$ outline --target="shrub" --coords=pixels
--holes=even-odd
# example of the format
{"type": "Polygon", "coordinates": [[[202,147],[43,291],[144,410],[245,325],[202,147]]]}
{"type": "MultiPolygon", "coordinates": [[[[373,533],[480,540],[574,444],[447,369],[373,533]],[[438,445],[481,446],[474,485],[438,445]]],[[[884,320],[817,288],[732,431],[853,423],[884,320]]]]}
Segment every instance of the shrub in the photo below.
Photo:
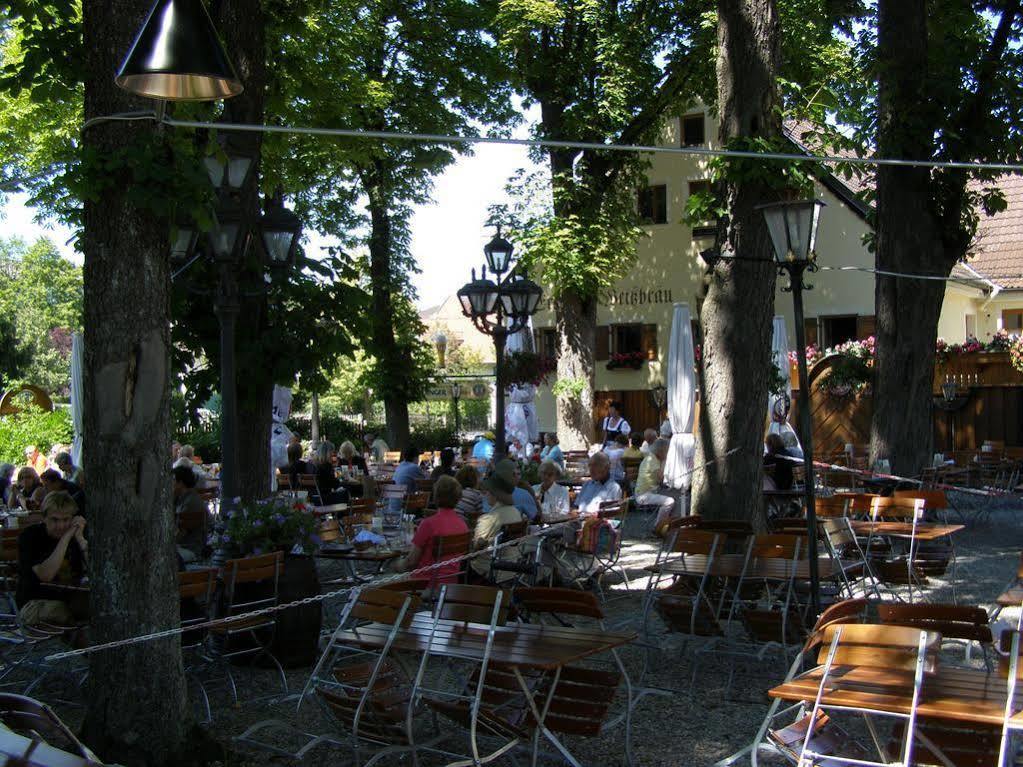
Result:
{"type": "Polygon", "coordinates": [[[24,448],[28,445],[36,445],[43,454],[47,453],[54,444],[69,445],[73,437],[73,431],[70,410],[62,408],[49,412],[30,405],[18,413],[0,418],[0,462],[10,462],[18,465],[24,462],[24,448]]]}

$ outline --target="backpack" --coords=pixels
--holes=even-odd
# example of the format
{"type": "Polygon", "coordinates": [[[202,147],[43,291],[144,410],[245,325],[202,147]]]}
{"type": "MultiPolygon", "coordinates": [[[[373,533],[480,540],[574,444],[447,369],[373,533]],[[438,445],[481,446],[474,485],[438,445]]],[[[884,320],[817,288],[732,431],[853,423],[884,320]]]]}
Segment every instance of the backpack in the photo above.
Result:
{"type": "Polygon", "coordinates": [[[584,521],[582,526],[577,536],[576,547],[579,551],[587,553],[599,558],[612,556],[617,550],[620,531],[608,520],[593,517],[584,521]]]}

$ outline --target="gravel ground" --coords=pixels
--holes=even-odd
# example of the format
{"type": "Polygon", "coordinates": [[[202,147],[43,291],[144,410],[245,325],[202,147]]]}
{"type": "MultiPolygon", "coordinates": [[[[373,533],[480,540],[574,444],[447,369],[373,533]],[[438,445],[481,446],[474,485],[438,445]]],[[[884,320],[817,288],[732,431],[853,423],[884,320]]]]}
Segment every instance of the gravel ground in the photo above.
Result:
{"type": "MultiPolygon", "coordinates": [[[[635,709],[632,734],[634,764],[652,767],[707,766],[750,743],[767,709],[765,690],[782,680],[788,665],[777,652],[759,661],[744,660],[736,662],[711,652],[696,654],[694,647],[686,647],[678,635],[656,635],[656,649],[651,655],[651,672],[645,681],[673,692],[645,697],[635,709]]],[[[1022,504],[1004,506],[956,536],[958,559],[958,603],[992,607],[996,597],[1013,576],[1023,543],[1022,504]]],[[[293,760],[241,747],[231,748],[231,740],[254,722],[276,717],[311,733],[329,733],[335,730],[316,704],[308,701],[296,715],[294,699],[285,703],[251,702],[232,707],[224,691],[211,692],[216,714],[210,731],[231,749],[227,764],[257,767],[286,764],[293,760]]],[[[622,559],[631,582],[614,584],[609,591],[608,620],[611,626],[637,620],[646,583],[642,569],[655,556],[656,544],[651,538],[626,538],[622,559]]],[[[564,738],[569,749],[585,765],[625,765],[623,727],[617,727],[594,739],[564,738]]],[[[244,668],[237,673],[242,699],[274,695],[279,687],[272,673],[244,668]]],[[[350,750],[323,745],[307,753],[305,763],[354,764],[350,750]]],[[[648,651],[634,644],[623,649],[622,657],[634,682],[639,678],[648,651]]],[[[929,601],[952,601],[949,580],[932,579],[928,594],[929,601]]],[[[288,671],[289,688],[293,693],[301,690],[308,678],[309,669],[288,671]]],[[[56,705],[71,725],[79,718],[81,709],[56,705]]],[[[999,621],[1015,623],[1019,611],[1006,610],[999,621]]],[[[445,760],[428,757],[420,760],[423,765],[443,764],[445,760]]],[[[292,740],[281,735],[274,741],[287,749],[292,740]]],[[[950,659],[962,663],[962,651],[953,648],[950,659]]],[[[335,616],[338,605],[327,605],[326,615],[335,616]]],[[[458,742],[457,728],[447,727],[454,743],[458,742]]],[[[507,756],[492,764],[517,764],[507,756]]],[[[959,499],[960,508],[969,508],[969,499],[959,499]]],[[[401,760],[393,758],[380,764],[398,764],[401,760]]]]}

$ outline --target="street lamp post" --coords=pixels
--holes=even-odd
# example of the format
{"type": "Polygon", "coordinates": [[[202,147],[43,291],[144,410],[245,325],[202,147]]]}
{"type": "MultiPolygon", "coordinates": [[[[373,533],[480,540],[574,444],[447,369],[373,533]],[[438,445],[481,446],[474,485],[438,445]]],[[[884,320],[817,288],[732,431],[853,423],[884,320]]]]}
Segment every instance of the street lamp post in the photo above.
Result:
{"type": "MultiPolygon", "coordinates": [[[[791,285],[782,289],[793,294],[799,381],[800,429],[802,441],[805,478],[804,484],[807,521],[809,571],[811,584],[811,604],[816,616],[820,611],[820,588],[818,566],[817,524],[815,508],[815,487],[813,463],[813,447],[804,328],[802,291],[813,288],[803,281],[804,273],[817,271],[815,243],[820,214],[825,202],[814,199],[805,201],[786,201],[756,206],[762,211],[770,236],[779,274],[787,274],[791,285]]],[[[701,251],[701,257],[712,267],[717,260],[754,261],[763,262],[764,259],[721,254],[714,249],[701,251]]]]}
{"type": "Polygon", "coordinates": [[[507,337],[523,328],[537,309],[543,292],[535,282],[515,273],[511,263],[514,249],[511,243],[502,237],[499,226],[496,235],[484,248],[486,263],[477,279],[475,270],[471,271],[473,280],[464,285],[457,293],[464,315],[472,320],[479,331],[493,338],[495,349],[496,417],[495,432],[496,436],[495,459],[503,457],[506,451],[503,360],[507,337]],[[496,281],[487,278],[486,273],[488,266],[496,281]]]}
{"type": "Polygon", "coordinates": [[[451,393],[454,409],[455,435],[460,438],[460,423],[459,402],[461,394],[461,386],[459,382],[456,381],[452,383],[451,389],[451,393]]]}
{"type": "Polygon", "coordinates": [[[820,199],[766,204],[758,207],[763,213],[770,235],[780,274],[787,274],[790,285],[782,289],[793,293],[794,317],[800,391],[799,397],[800,427],[802,440],[805,478],[804,482],[808,540],[808,554],[811,585],[811,603],[815,616],[820,614],[820,589],[818,567],[817,523],[815,508],[815,483],[813,461],[813,445],[804,325],[803,290],[813,288],[803,281],[804,273],[817,271],[815,244],[820,214],[824,204],[820,199]]]}
{"type": "MultiPolygon", "coordinates": [[[[255,156],[225,142],[223,158],[213,156],[206,159],[206,166],[212,183],[218,191],[219,201],[212,230],[207,234],[205,248],[200,245],[200,233],[195,227],[180,226],[170,248],[172,260],[186,262],[177,274],[202,255],[211,255],[218,268],[218,281],[214,299],[214,310],[219,323],[221,412],[221,472],[220,476],[221,520],[232,507],[239,492],[238,471],[236,341],[236,323],[243,293],[238,273],[252,247],[260,251],[264,268],[275,271],[289,266],[293,261],[301,233],[301,222],[294,213],[284,208],[279,200],[269,201],[265,214],[257,221],[251,221],[237,205],[237,198],[254,169],[255,156]]],[[[267,278],[265,272],[255,290],[245,293],[258,294],[266,290],[267,278]]],[[[221,564],[226,552],[218,546],[214,554],[214,566],[221,564]]]]}

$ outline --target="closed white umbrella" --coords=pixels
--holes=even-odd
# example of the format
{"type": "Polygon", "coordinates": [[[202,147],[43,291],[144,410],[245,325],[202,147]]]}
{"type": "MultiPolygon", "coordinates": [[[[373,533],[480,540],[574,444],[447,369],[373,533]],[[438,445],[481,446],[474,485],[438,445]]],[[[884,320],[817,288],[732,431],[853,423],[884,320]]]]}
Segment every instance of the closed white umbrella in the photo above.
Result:
{"type": "Polygon", "coordinates": [[[84,419],[84,387],[83,380],[84,358],[84,339],[82,333],[73,333],[72,338],[70,365],[70,393],[71,411],[74,435],[72,445],[72,461],[75,466],[82,466],[83,425],[84,419]]]}
{"type": "Polygon", "coordinates": [[[768,400],[768,416],[770,423],[767,432],[779,434],[794,457],[802,457],[802,449],[796,433],[787,421],[791,400],[791,389],[788,339],[784,316],[775,316],[773,320],[772,359],[786,381],[783,391],[779,394],[770,394],[768,400]]]}
{"type": "MultiPolygon", "coordinates": [[[[510,385],[507,389],[508,404],[506,404],[505,422],[506,438],[509,443],[516,437],[524,446],[528,443],[536,443],[539,438],[538,420],[535,405],[536,387],[530,383],[510,385]]],[[[532,322],[530,319],[522,329],[508,336],[505,349],[506,353],[534,351],[532,322]]]]}
{"type": "Polygon", "coordinates": [[[675,489],[686,489],[690,487],[695,442],[693,432],[696,387],[695,372],[695,360],[689,304],[676,303],[674,307],[669,346],[667,382],[667,397],[668,411],[672,432],[664,473],[665,484],[675,489]]]}

